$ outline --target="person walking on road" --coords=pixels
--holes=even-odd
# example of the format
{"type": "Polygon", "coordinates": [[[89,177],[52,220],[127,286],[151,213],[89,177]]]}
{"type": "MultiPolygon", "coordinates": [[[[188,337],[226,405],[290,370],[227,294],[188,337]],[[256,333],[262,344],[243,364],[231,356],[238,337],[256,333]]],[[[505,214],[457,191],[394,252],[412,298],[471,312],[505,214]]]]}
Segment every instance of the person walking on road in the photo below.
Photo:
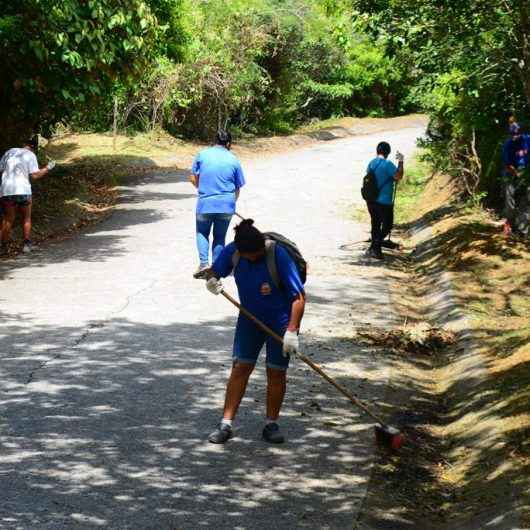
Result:
{"type": "Polygon", "coordinates": [[[512,122],[509,128],[510,136],[505,142],[502,149],[505,200],[505,209],[507,232],[524,237],[528,237],[528,206],[529,196],[528,189],[530,182],[528,177],[529,163],[530,135],[523,133],[522,128],[517,122],[512,122]]]}
{"type": "Polygon", "coordinates": [[[3,217],[1,235],[0,254],[7,254],[7,245],[10,239],[13,224],[18,209],[21,215],[23,231],[23,252],[27,253],[32,250],[31,235],[31,227],[32,190],[31,181],[45,177],[56,164],[51,160],[46,167],[39,169],[36,153],[38,146],[38,141],[35,137],[26,141],[23,147],[9,149],[3,156],[0,161],[1,184],[0,193],[3,211],[3,217]]]}
{"type": "Polygon", "coordinates": [[[397,152],[396,157],[398,161],[398,166],[388,160],[391,150],[391,146],[386,142],[380,142],[376,148],[377,157],[370,161],[367,172],[371,172],[375,175],[378,191],[378,195],[375,201],[367,202],[367,205],[371,219],[371,245],[368,250],[369,255],[377,259],[383,259],[382,248],[383,245],[391,248],[395,248],[399,245],[390,241],[386,243],[385,238],[391,233],[393,222],[394,194],[396,183],[403,178],[404,170],[404,157],[401,153],[397,152]]]}
{"type": "Polygon", "coordinates": [[[216,145],[200,152],[194,160],[190,180],[198,190],[198,199],[196,211],[196,235],[199,258],[199,267],[194,274],[194,278],[202,278],[204,272],[209,266],[210,234],[213,227],[212,258],[212,264],[217,259],[225,245],[226,234],[242,187],[246,184],[241,165],[237,157],[230,152],[232,140],[230,133],[226,131],[218,131],[216,138],[216,145]]]}
{"type": "Polygon", "coordinates": [[[274,255],[280,285],[275,284],[267,263],[267,250],[265,237],[254,225],[250,218],[235,226],[235,240],[224,248],[208,273],[207,289],[215,295],[222,293],[223,287],[220,279],[229,276],[233,270],[241,304],[283,338],[283,346],[270,337],[248,318],[240,314],[236,326],[233,350],[233,364],[226,391],[224,410],[222,419],[216,430],[210,434],[209,441],[213,443],[224,443],[233,435],[232,424],[246,389],[247,384],[263,345],[266,345],[267,386],[266,419],[262,434],[265,441],[273,443],[283,443],[285,438],[277,424],[286,389],[286,373],[291,355],[299,351],[298,334],[305,307],[305,291],[297,266],[286,250],[279,244],[275,244],[274,255]],[[236,251],[239,255],[238,261],[233,261],[236,251]]]}

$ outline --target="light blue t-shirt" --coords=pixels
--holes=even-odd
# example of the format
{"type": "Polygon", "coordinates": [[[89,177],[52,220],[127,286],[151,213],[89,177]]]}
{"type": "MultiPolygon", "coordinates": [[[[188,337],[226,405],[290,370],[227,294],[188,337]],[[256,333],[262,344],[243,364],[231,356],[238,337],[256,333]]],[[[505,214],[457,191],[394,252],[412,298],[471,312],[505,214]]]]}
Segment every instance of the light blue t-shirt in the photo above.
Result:
{"type": "Polygon", "coordinates": [[[369,162],[368,169],[374,171],[379,190],[379,194],[376,200],[377,203],[387,205],[391,205],[393,201],[393,195],[395,182],[394,177],[398,169],[394,163],[386,159],[378,157],[369,162]]]}
{"type": "Polygon", "coordinates": [[[193,174],[199,177],[199,185],[198,189],[199,197],[196,210],[197,214],[214,213],[234,214],[235,210],[235,192],[237,188],[241,188],[245,183],[244,175],[239,160],[225,147],[217,145],[201,151],[196,157],[193,163],[192,170],[193,174]]]}
{"type": "MultiPolygon", "coordinates": [[[[254,262],[241,257],[234,271],[234,275],[241,304],[249,311],[269,325],[273,326],[282,326],[288,323],[290,317],[292,301],[300,294],[304,293],[304,288],[296,265],[288,252],[278,243],[275,251],[276,265],[282,288],[278,288],[273,281],[267,265],[266,257],[254,262]]],[[[232,242],[225,247],[214,263],[212,267],[216,275],[222,278],[226,277],[232,272],[233,266],[232,257],[236,250],[236,244],[232,242]]]]}

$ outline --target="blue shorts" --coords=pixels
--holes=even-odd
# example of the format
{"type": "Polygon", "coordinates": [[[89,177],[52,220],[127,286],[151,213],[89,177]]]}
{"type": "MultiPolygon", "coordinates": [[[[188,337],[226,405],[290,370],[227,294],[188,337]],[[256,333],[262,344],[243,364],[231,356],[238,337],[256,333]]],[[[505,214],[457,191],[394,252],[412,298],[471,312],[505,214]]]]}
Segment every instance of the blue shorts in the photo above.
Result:
{"type": "MultiPolygon", "coordinates": [[[[233,360],[248,364],[255,364],[263,345],[266,344],[266,363],[267,367],[279,370],[287,370],[289,363],[289,357],[284,357],[282,351],[282,344],[271,337],[250,320],[244,316],[240,315],[237,323],[234,340],[233,355],[233,360]]],[[[284,325],[271,325],[268,322],[269,327],[279,335],[283,337],[287,327],[288,320],[286,317],[284,325]]]]}
{"type": "Polygon", "coordinates": [[[11,195],[2,197],[3,203],[12,206],[17,206],[26,207],[30,205],[32,201],[32,195],[11,195]]]}

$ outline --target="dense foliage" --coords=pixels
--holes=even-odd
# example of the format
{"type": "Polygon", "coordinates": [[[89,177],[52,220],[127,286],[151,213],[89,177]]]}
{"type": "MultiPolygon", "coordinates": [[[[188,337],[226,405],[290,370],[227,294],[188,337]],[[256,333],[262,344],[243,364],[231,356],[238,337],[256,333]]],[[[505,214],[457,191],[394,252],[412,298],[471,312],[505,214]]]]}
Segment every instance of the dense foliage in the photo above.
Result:
{"type": "Polygon", "coordinates": [[[144,128],[160,124],[174,133],[189,136],[209,137],[215,128],[228,125],[233,129],[249,132],[286,131],[303,120],[350,114],[383,114],[399,111],[400,96],[403,92],[400,75],[393,61],[385,56],[384,48],[356,30],[354,12],[347,2],[332,2],[320,0],[203,0],[199,2],[181,1],[178,6],[181,46],[181,61],[162,53],[134,90],[120,92],[121,119],[124,125],[144,128]]]}
{"type": "Polygon", "coordinates": [[[507,114],[514,111],[518,119],[525,121],[530,101],[530,64],[528,0],[505,1],[501,0],[470,0],[463,2],[448,0],[394,0],[390,2],[378,2],[359,0],[353,2],[367,31],[385,41],[387,54],[408,70],[407,77],[411,87],[408,98],[431,114],[429,148],[436,166],[459,176],[467,192],[489,191],[492,197],[499,180],[500,144],[506,136],[507,114]]]}
{"type": "Polygon", "coordinates": [[[461,176],[468,194],[483,190],[494,191],[498,176],[499,146],[506,129],[506,111],[515,110],[524,122],[530,100],[529,0],[470,0],[462,3],[451,0],[75,0],[28,0],[24,2],[8,2],[0,16],[0,52],[2,56],[0,95],[1,144],[6,144],[34,129],[44,132],[63,120],[75,127],[108,130],[115,117],[121,129],[144,130],[160,126],[179,136],[208,138],[220,126],[251,133],[288,131],[301,122],[344,115],[384,115],[422,108],[430,113],[429,152],[437,166],[461,176]]]}
{"type": "Polygon", "coordinates": [[[88,108],[107,96],[116,83],[133,83],[141,72],[141,68],[150,62],[159,31],[157,21],[146,3],[141,0],[89,0],[82,2],[74,0],[28,0],[24,2],[6,2],[0,15],[0,54],[2,58],[0,93],[0,127],[2,131],[2,145],[18,139],[37,129],[44,131],[57,122],[68,117],[77,109],[88,108]]]}
{"type": "Polygon", "coordinates": [[[400,73],[392,59],[385,56],[385,48],[357,29],[352,5],[344,1],[316,0],[121,0],[86,1],[30,0],[24,3],[9,3],[6,11],[0,15],[0,50],[7,60],[3,67],[0,109],[9,111],[1,118],[2,130],[20,131],[38,127],[42,132],[55,123],[66,120],[76,126],[106,129],[111,125],[114,103],[118,103],[120,127],[144,129],[160,125],[179,135],[207,137],[220,125],[249,132],[286,131],[303,120],[351,114],[381,114],[399,112],[403,87],[400,73]]]}

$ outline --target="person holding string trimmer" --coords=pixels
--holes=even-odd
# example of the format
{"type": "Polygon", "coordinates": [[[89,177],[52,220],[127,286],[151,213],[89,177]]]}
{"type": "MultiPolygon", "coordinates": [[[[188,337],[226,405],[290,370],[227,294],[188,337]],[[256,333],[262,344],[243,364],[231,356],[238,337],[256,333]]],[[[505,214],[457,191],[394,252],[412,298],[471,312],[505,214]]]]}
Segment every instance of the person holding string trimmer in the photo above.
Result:
{"type": "Polygon", "coordinates": [[[208,271],[207,289],[217,296],[224,290],[220,279],[230,275],[233,270],[241,304],[283,338],[283,344],[276,341],[243,314],[239,315],[235,333],[233,352],[233,365],[227,386],[223,416],[216,430],[210,434],[209,441],[213,443],[225,443],[233,434],[232,425],[245,392],[248,381],[263,345],[266,345],[267,385],[266,417],[262,435],[268,443],[284,443],[284,436],[279,429],[278,420],[286,389],[286,372],[291,354],[297,354],[299,347],[298,334],[305,307],[305,294],[303,282],[296,264],[282,244],[272,244],[254,225],[250,218],[235,226],[235,241],[226,246],[208,271]],[[271,265],[271,256],[274,261],[271,265]]]}
{"type": "Polygon", "coordinates": [[[397,166],[387,158],[391,152],[391,146],[386,142],[380,142],[376,148],[377,157],[370,161],[363,186],[363,196],[366,200],[371,219],[371,245],[367,251],[370,256],[377,259],[383,259],[382,247],[391,248],[397,248],[398,244],[385,239],[390,233],[393,227],[395,191],[398,181],[402,179],[404,172],[404,157],[400,152],[396,152],[397,166]],[[372,188],[367,195],[366,188],[372,188]]]}

